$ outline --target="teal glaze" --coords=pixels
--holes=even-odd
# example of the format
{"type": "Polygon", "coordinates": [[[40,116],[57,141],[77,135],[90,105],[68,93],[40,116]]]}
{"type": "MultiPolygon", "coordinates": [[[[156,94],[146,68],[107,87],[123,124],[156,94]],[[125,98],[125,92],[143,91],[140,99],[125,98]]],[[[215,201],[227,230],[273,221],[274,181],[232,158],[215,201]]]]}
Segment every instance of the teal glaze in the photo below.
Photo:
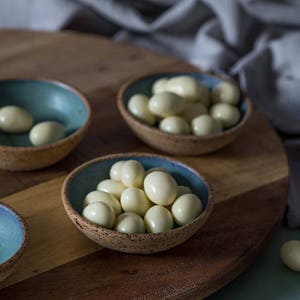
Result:
{"type": "Polygon", "coordinates": [[[102,180],[109,178],[109,170],[114,163],[121,160],[127,160],[131,159],[139,161],[144,166],[145,170],[156,167],[164,168],[174,177],[179,185],[185,185],[190,187],[193,193],[194,193],[201,199],[203,207],[207,207],[208,197],[208,191],[204,182],[193,170],[181,163],[172,161],[162,158],[133,155],[125,158],[114,158],[103,161],[96,162],[90,165],[74,176],[70,182],[68,187],[67,196],[73,208],[81,215],[83,201],[87,193],[96,189],[98,183],[102,180]]]}
{"type": "MultiPolygon", "coordinates": [[[[63,124],[66,128],[67,136],[73,133],[83,125],[87,120],[88,116],[88,112],[79,95],[67,86],[61,83],[43,80],[2,80],[0,83],[0,107],[8,105],[17,105],[27,110],[33,115],[35,123],[48,120],[53,121],[57,121],[63,124]]],[[[28,133],[20,134],[7,134],[0,131],[0,145],[15,146],[31,146],[28,133]]]]}
{"type": "Polygon", "coordinates": [[[23,228],[19,220],[13,211],[12,211],[4,205],[0,203],[0,264],[6,261],[14,255],[18,251],[21,246],[23,242],[24,236],[23,228]]]}

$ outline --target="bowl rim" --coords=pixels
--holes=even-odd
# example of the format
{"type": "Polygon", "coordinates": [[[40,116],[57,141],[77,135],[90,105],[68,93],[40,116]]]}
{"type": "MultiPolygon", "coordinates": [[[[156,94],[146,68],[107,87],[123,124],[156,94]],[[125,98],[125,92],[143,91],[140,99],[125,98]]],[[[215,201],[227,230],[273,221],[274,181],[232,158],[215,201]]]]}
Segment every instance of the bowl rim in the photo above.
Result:
{"type": "Polygon", "coordinates": [[[108,234],[113,234],[119,237],[126,237],[131,239],[129,240],[138,240],[142,237],[146,236],[150,238],[156,238],[159,236],[168,236],[192,226],[196,223],[203,219],[206,219],[211,213],[215,204],[213,199],[214,193],[211,184],[207,181],[206,177],[201,174],[195,169],[186,164],[181,161],[171,158],[167,156],[150,153],[140,152],[129,152],[125,153],[110,154],[98,157],[88,161],[82,164],[73,170],[65,179],[63,183],[61,192],[62,196],[62,201],[67,214],[74,223],[74,219],[70,216],[69,212],[71,212],[87,227],[92,228],[98,232],[99,230],[108,234]],[[207,189],[208,193],[208,197],[207,204],[205,208],[199,216],[190,223],[172,229],[164,232],[156,233],[124,233],[116,231],[112,229],[105,228],[99,225],[94,224],[83,217],[73,208],[68,198],[67,194],[67,190],[70,183],[74,177],[87,167],[98,162],[104,161],[117,158],[124,159],[131,157],[132,156],[136,156],[154,158],[152,157],[167,160],[183,167],[196,174],[202,181],[205,185],[207,189]]]}
{"type": "Polygon", "coordinates": [[[0,209],[2,208],[8,211],[15,217],[21,226],[22,227],[23,235],[23,239],[21,244],[17,251],[8,259],[1,263],[0,261],[0,272],[6,270],[7,270],[12,267],[15,262],[22,256],[28,244],[29,240],[29,229],[28,225],[23,217],[14,209],[9,205],[0,201],[0,209]]]}
{"type": "Polygon", "coordinates": [[[21,146],[16,146],[0,145],[0,149],[10,151],[8,150],[12,150],[18,152],[33,152],[40,151],[52,148],[58,146],[62,145],[70,141],[84,133],[89,126],[91,122],[91,108],[89,102],[84,94],[78,89],[68,84],[58,80],[46,78],[42,77],[43,78],[34,78],[36,77],[30,78],[31,77],[25,78],[21,78],[16,77],[12,78],[5,78],[0,80],[0,83],[7,81],[26,81],[43,82],[52,84],[63,88],[78,96],[81,101],[84,105],[87,110],[87,117],[85,121],[76,131],[69,135],[53,143],[39,146],[27,146],[29,147],[21,146]]]}
{"type": "Polygon", "coordinates": [[[247,108],[242,120],[234,126],[222,132],[203,136],[199,136],[191,134],[173,134],[162,131],[157,128],[153,126],[148,125],[142,122],[130,114],[126,107],[123,100],[124,94],[129,87],[133,84],[141,80],[154,76],[161,76],[161,77],[172,74],[177,75],[184,73],[188,74],[202,74],[208,76],[213,77],[226,82],[232,83],[232,81],[225,77],[221,75],[217,75],[209,72],[199,71],[190,71],[176,71],[152,72],[141,76],[137,76],[133,77],[121,85],[118,91],[117,98],[117,104],[119,111],[123,117],[127,118],[136,126],[138,126],[148,133],[151,134],[156,134],[163,138],[177,138],[181,140],[190,141],[205,141],[213,139],[230,135],[239,130],[247,123],[253,111],[253,105],[251,100],[247,93],[239,89],[243,98],[247,104],[247,108]]]}

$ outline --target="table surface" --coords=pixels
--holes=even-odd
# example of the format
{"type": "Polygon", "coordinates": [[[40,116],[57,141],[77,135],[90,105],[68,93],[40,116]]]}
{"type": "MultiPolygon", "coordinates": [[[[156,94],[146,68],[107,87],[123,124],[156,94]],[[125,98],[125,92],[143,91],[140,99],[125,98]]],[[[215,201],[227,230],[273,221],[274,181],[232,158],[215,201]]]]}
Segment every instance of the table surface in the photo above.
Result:
{"type": "Polygon", "coordinates": [[[31,232],[30,244],[16,272],[0,285],[0,299],[49,298],[96,298],[104,294],[111,298],[122,295],[155,298],[184,295],[204,297],[225,285],[246,268],[261,251],[280,221],[284,209],[288,171],[285,153],[279,139],[268,123],[259,113],[255,112],[243,136],[222,151],[199,157],[176,157],[197,169],[207,177],[214,187],[216,206],[214,212],[202,231],[198,233],[188,242],[165,253],[149,256],[137,256],[121,254],[108,250],[103,250],[79,233],[67,217],[62,207],[60,196],[61,185],[67,173],[84,161],[104,154],[131,151],[154,152],[134,137],[121,119],[115,104],[117,91],[121,83],[133,76],[152,72],[194,70],[194,68],[172,58],[160,55],[147,50],[93,36],[67,32],[59,33],[47,33],[16,31],[0,31],[1,44],[0,51],[0,78],[27,77],[43,77],[61,80],[78,88],[88,96],[94,114],[91,128],[83,141],[69,157],[54,166],[35,172],[10,172],[0,171],[0,182],[5,182],[0,191],[0,200],[18,210],[28,222],[31,232]]]}

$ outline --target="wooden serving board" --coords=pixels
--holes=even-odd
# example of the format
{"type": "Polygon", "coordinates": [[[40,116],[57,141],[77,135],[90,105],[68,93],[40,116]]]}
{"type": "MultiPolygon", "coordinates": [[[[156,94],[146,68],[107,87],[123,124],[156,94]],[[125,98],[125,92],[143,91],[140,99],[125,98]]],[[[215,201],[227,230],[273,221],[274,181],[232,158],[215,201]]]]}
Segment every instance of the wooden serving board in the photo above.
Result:
{"type": "Polygon", "coordinates": [[[172,250],[153,255],[130,255],[103,249],[90,241],[78,231],[65,214],[61,200],[60,191],[63,180],[68,172],[83,162],[103,154],[133,151],[155,152],[135,138],[122,120],[116,108],[116,92],[121,83],[130,77],[145,73],[174,70],[183,71],[194,69],[180,61],[122,43],[115,43],[100,37],[69,32],[59,33],[48,33],[13,31],[0,31],[0,79],[18,77],[45,77],[60,80],[75,86],[87,95],[92,107],[93,119],[88,135],[70,156],[55,166],[35,172],[12,172],[0,171],[0,201],[9,204],[24,216],[29,225],[31,234],[29,246],[15,273],[0,285],[0,299],[141,299],[154,299],[170,297],[205,297],[224,286],[249,266],[265,245],[281,220],[284,209],[287,187],[288,171],[286,157],[279,139],[268,123],[259,113],[255,112],[243,136],[219,152],[199,157],[176,157],[206,175],[214,188],[216,205],[214,211],[203,229],[188,241],[172,250]]]}

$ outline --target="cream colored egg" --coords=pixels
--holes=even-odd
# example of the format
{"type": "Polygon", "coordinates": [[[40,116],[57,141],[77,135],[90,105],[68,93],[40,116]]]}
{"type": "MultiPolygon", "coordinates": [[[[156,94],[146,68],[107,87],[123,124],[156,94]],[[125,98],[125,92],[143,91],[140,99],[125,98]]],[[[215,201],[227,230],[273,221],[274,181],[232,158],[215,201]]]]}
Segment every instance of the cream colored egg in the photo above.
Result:
{"type": "Polygon", "coordinates": [[[173,228],[174,224],[174,223],[172,215],[168,209],[160,205],[153,205],[146,213],[144,219],[146,230],[149,233],[155,233],[164,232],[173,228]]]}
{"type": "Polygon", "coordinates": [[[292,270],[300,272],[300,241],[298,240],[291,240],[284,243],[281,248],[281,258],[284,264],[292,270]]]}
{"type": "Polygon", "coordinates": [[[101,181],[97,186],[97,190],[112,194],[112,195],[118,199],[120,199],[122,193],[126,188],[121,181],[117,181],[112,179],[108,179],[101,181]]]}
{"type": "Polygon", "coordinates": [[[148,170],[147,171],[145,175],[147,176],[148,174],[155,171],[159,171],[168,173],[168,171],[163,168],[157,167],[153,167],[155,168],[151,168],[148,170]]]}
{"type": "Polygon", "coordinates": [[[177,197],[183,196],[181,195],[192,193],[191,189],[189,187],[180,185],[180,186],[177,187],[178,190],[177,197]]]}
{"type": "Polygon", "coordinates": [[[88,205],[89,204],[96,202],[102,202],[106,204],[114,209],[116,215],[119,215],[121,212],[121,206],[119,201],[111,194],[101,191],[93,191],[89,193],[88,193],[85,198],[83,202],[83,205],[84,207],[88,205]]]}
{"type": "Polygon", "coordinates": [[[119,181],[121,180],[121,170],[125,162],[126,161],[119,161],[115,163],[114,163],[110,169],[110,178],[114,180],[119,181]]]}
{"type": "Polygon", "coordinates": [[[53,121],[47,121],[39,123],[32,127],[29,134],[29,138],[32,144],[36,146],[44,145],[53,143],[65,137],[66,132],[65,131],[65,127],[61,124],[57,122],[53,121]]]}
{"type": "Polygon", "coordinates": [[[240,117],[240,113],[238,109],[236,107],[226,103],[217,103],[212,106],[210,110],[210,113],[213,118],[221,122],[222,122],[224,128],[228,128],[234,125],[239,121],[240,117]]]}
{"type": "Polygon", "coordinates": [[[152,205],[151,201],[148,198],[143,190],[138,188],[128,188],[122,192],[120,203],[121,202],[122,209],[126,212],[133,212],[143,217],[146,212],[152,205]]]}
{"type": "Polygon", "coordinates": [[[166,91],[166,85],[168,81],[168,79],[166,78],[162,78],[160,79],[155,81],[152,87],[152,93],[155,94],[160,93],[166,91]]]}
{"type": "Polygon", "coordinates": [[[239,102],[240,92],[236,85],[233,84],[228,82],[222,82],[218,84],[212,89],[211,96],[211,98],[213,103],[218,103],[220,102],[235,105],[239,102]]]}
{"type": "Polygon", "coordinates": [[[184,98],[186,101],[191,102],[195,102],[199,101],[206,105],[210,104],[209,103],[209,94],[207,88],[205,87],[201,84],[195,79],[189,76],[177,76],[168,80],[167,85],[166,83],[167,90],[176,94],[184,98]]]}
{"type": "Polygon", "coordinates": [[[130,113],[142,122],[149,125],[153,125],[154,124],[156,120],[155,116],[151,113],[148,107],[149,99],[148,97],[142,94],[134,94],[129,100],[128,105],[128,109],[130,113]]]}
{"type": "Polygon", "coordinates": [[[203,136],[211,134],[214,134],[222,132],[222,123],[215,119],[209,115],[202,115],[192,120],[191,125],[192,130],[193,134],[199,136],[203,136]]]}
{"type": "Polygon", "coordinates": [[[128,212],[121,214],[117,219],[114,228],[116,231],[124,233],[144,233],[145,231],[145,225],[143,219],[138,215],[134,213],[130,212],[128,212]]]}
{"type": "Polygon", "coordinates": [[[173,93],[169,92],[163,92],[154,95],[150,98],[149,105],[149,110],[155,115],[162,118],[178,114],[184,111],[185,105],[183,98],[173,93]]]}
{"type": "Polygon", "coordinates": [[[32,116],[29,112],[22,108],[17,106],[11,106],[13,105],[9,106],[5,106],[0,109],[0,129],[5,132],[10,133],[22,133],[28,131],[32,126],[34,121],[32,116]]]}
{"type": "Polygon", "coordinates": [[[159,125],[160,130],[168,133],[175,134],[187,134],[190,132],[190,128],[189,125],[185,119],[181,117],[177,116],[169,116],[171,117],[167,117],[162,120],[159,125]]]}
{"type": "Polygon", "coordinates": [[[138,161],[132,160],[127,160],[121,170],[121,180],[123,184],[127,187],[141,187],[143,184],[144,179],[145,175],[145,171],[143,167],[138,161]]]}
{"type": "Polygon", "coordinates": [[[182,115],[183,118],[189,123],[195,118],[198,116],[209,113],[206,107],[206,106],[199,102],[194,102],[196,103],[187,103],[184,111],[182,115]]]}
{"type": "Polygon", "coordinates": [[[82,213],[83,217],[90,221],[91,222],[106,228],[112,228],[115,222],[116,216],[114,211],[112,207],[109,206],[103,202],[95,202],[90,204],[89,204],[84,208],[82,213]]]}
{"type": "Polygon", "coordinates": [[[151,201],[156,204],[161,204],[159,205],[167,206],[173,203],[173,202],[177,196],[177,184],[173,177],[169,173],[158,171],[149,173],[145,178],[144,183],[144,190],[146,194],[151,201]]]}
{"type": "Polygon", "coordinates": [[[202,204],[199,198],[195,195],[191,193],[187,194],[185,194],[177,198],[174,202],[171,208],[172,214],[176,223],[179,225],[184,225],[190,223],[197,217],[200,215],[203,209],[202,204]]]}

